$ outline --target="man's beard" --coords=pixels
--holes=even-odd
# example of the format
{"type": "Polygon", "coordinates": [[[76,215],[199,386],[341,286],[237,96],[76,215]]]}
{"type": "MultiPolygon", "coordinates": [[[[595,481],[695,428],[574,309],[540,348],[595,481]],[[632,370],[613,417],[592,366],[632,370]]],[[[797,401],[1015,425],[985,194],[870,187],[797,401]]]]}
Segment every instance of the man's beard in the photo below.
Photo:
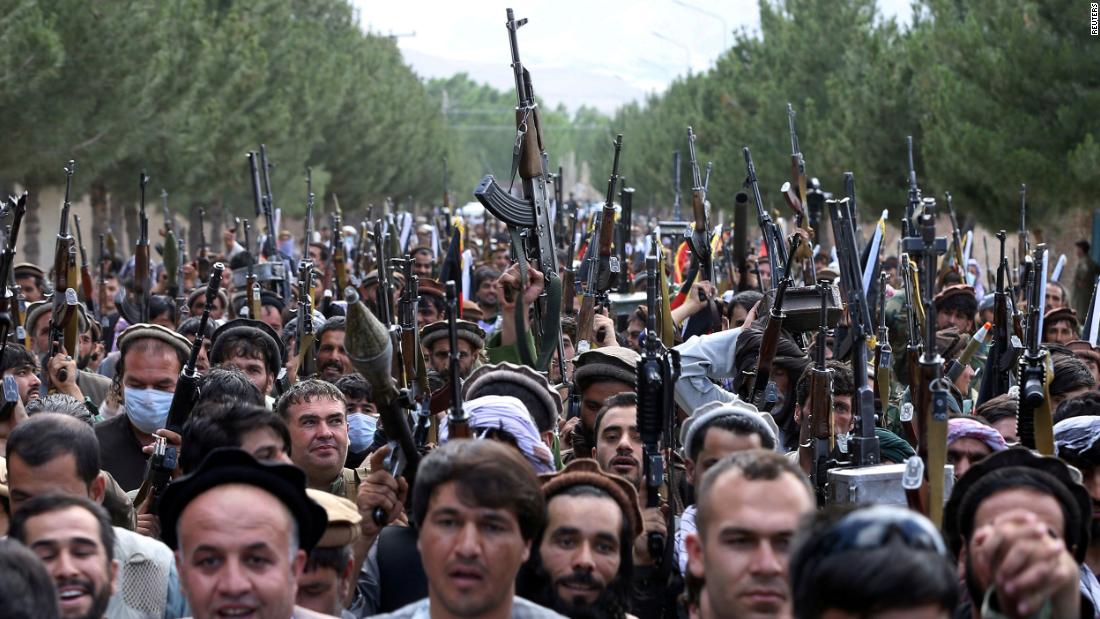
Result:
{"type": "Polygon", "coordinates": [[[80,578],[73,578],[71,579],[65,579],[56,583],[58,589],[69,584],[78,584],[91,592],[93,601],[87,612],[76,619],[101,619],[104,615],[109,603],[111,596],[111,591],[107,586],[103,586],[97,589],[90,581],[80,578]]]}
{"type": "Polygon", "coordinates": [[[541,563],[541,559],[536,552],[531,561],[521,573],[525,572],[533,578],[527,582],[537,582],[536,593],[531,597],[531,601],[538,603],[572,619],[624,619],[629,607],[629,591],[630,583],[624,581],[621,573],[616,575],[599,594],[596,600],[590,603],[580,597],[570,600],[561,598],[558,594],[558,585],[562,582],[573,580],[580,583],[595,584],[590,574],[576,572],[565,578],[555,582],[541,563]]]}

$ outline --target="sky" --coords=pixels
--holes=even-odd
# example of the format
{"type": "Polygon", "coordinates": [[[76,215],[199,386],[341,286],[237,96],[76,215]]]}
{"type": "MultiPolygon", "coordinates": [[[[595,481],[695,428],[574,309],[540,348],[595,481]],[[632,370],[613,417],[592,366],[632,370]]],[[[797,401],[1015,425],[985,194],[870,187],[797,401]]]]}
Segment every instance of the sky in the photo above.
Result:
{"type": "MultiPolygon", "coordinates": [[[[664,90],[678,76],[706,71],[732,42],[734,30],[758,31],[759,24],[758,0],[440,0],[352,0],[357,8],[361,27],[378,34],[395,36],[406,61],[422,78],[445,77],[464,71],[474,79],[505,90],[513,88],[504,8],[513,7],[517,17],[530,19],[519,31],[518,40],[521,61],[530,69],[537,94],[552,106],[562,103],[572,110],[587,104],[608,113],[627,103],[664,90]]],[[[910,0],[878,0],[882,15],[908,21],[910,0]]]]}

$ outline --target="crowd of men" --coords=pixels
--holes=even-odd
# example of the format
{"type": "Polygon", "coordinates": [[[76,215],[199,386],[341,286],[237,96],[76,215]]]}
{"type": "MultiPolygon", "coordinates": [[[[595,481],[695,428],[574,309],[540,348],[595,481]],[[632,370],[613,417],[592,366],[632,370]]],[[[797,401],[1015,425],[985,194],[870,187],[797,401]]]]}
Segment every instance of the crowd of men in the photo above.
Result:
{"type": "MultiPolygon", "coordinates": [[[[598,311],[583,334],[574,315],[564,316],[560,366],[543,373],[522,362],[517,343],[516,303],[538,303],[546,279],[532,265],[522,273],[503,236],[474,240],[469,294],[455,317],[439,280],[443,257],[423,225],[407,251],[418,297],[415,322],[421,377],[429,385],[419,401],[405,404],[427,420],[414,477],[398,463],[403,447],[379,410],[389,405],[352,344],[364,327],[352,308],[392,315],[407,287],[410,269],[375,269],[353,285],[359,297],[334,302],[334,248],[329,229],[302,244],[303,259],[318,275],[314,289],[283,299],[273,281],[264,282],[258,319],[227,268],[218,291],[196,259],[173,297],[161,276],[139,321],[132,258],[102,261],[106,303],[80,302],[78,350],[56,347],[51,272],[37,264],[15,264],[11,274],[25,306],[22,341],[5,342],[1,369],[18,389],[0,429],[4,450],[0,491],[0,615],[7,617],[371,617],[700,617],[1100,617],[1100,510],[1100,350],[1085,340],[1068,289],[1052,281],[1047,288],[1043,342],[1051,357],[1049,393],[1057,457],[1018,445],[1018,389],[979,401],[987,340],[951,385],[946,455],[955,475],[939,527],[904,503],[824,500],[798,457],[813,398],[809,382],[815,343],[782,332],[770,375],[778,395],[767,409],[746,395],[745,369],[757,365],[772,303],[765,269],[752,269],[752,283],[695,281],[671,313],[681,367],[669,416],[676,435],[661,439],[667,475],[652,485],[640,428],[639,370],[649,332],[645,306],[598,311]],[[174,394],[194,351],[199,395],[181,428],[167,429],[174,394]],[[682,339],[689,318],[716,306],[722,325],[682,339]],[[173,450],[168,487],[157,489],[151,463],[166,445],[173,450]],[[461,420],[471,438],[447,438],[461,420]],[[312,344],[300,347],[302,324],[309,324],[312,344]],[[453,369],[463,398],[448,392],[453,369]]],[[[991,313],[993,292],[981,295],[957,273],[933,291],[937,352],[949,362],[960,355],[991,313]]],[[[852,358],[829,347],[834,439],[843,442],[856,431],[852,358]]],[[[909,398],[903,387],[881,410],[876,428],[882,463],[906,463],[917,456],[897,411],[909,398]]],[[[892,257],[884,260],[884,318],[894,340],[908,303],[892,257]]],[[[223,252],[209,251],[209,262],[264,264],[227,230],[223,252]]],[[[837,278],[835,263],[819,262],[816,279],[837,278]]],[[[645,271],[638,269],[632,286],[644,287],[645,271]]],[[[1083,243],[1080,264],[1094,269],[1083,243]]]]}

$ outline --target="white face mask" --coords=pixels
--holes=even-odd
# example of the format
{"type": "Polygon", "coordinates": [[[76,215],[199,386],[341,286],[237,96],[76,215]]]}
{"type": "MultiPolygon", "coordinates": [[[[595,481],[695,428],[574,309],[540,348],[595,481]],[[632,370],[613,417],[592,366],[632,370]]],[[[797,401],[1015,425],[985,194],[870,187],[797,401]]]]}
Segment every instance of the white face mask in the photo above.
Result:
{"type": "Polygon", "coordinates": [[[131,422],[139,431],[149,434],[165,427],[174,394],[169,392],[153,389],[137,389],[129,387],[124,387],[124,404],[126,412],[131,422]]]}

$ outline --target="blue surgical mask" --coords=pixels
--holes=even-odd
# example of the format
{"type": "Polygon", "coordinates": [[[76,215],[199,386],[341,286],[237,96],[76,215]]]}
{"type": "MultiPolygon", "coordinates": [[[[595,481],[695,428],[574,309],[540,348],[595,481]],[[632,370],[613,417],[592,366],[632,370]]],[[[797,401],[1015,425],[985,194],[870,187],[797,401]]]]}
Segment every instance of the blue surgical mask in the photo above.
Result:
{"type": "Polygon", "coordinates": [[[366,450],[372,444],[377,425],[377,418],[363,413],[353,413],[348,415],[349,450],[356,453],[360,453],[366,450]]]}
{"type": "Polygon", "coordinates": [[[169,392],[153,389],[137,389],[129,387],[124,387],[124,401],[126,412],[131,422],[139,431],[149,434],[165,427],[174,394],[169,392]]]}
{"type": "Polygon", "coordinates": [[[972,272],[967,272],[966,277],[967,285],[974,286],[976,279],[976,274],[972,272]]]}

